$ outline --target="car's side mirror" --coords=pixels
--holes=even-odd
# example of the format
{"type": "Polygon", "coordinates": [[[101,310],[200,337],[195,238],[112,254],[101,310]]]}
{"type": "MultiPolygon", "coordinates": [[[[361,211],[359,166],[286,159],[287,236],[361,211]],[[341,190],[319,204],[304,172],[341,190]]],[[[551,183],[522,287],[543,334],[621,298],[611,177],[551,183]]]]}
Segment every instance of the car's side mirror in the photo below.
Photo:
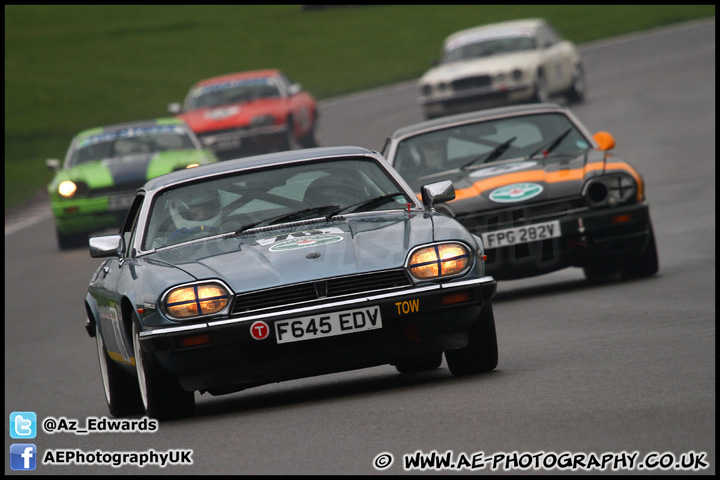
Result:
{"type": "Polygon", "coordinates": [[[594,140],[597,142],[598,146],[602,151],[606,151],[610,150],[615,147],[615,141],[613,136],[609,132],[600,131],[593,135],[594,140]]]}
{"type": "Polygon", "coordinates": [[[91,257],[95,258],[112,257],[120,257],[120,249],[122,237],[118,234],[113,234],[111,235],[106,235],[89,238],[89,248],[91,257]]]}
{"type": "Polygon", "coordinates": [[[301,84],[296,83],[296,84],[291,84],[288,90],[290,96],[296,95],[301,92],[302,88],[301,84]]]}
{"type": "Polygon", "coordinates": [[[427,208],[432,209],[435,204],[450,201],[455,199],[455,190],[453,184],[450,180],[444,180],[444,181],[423,185],[421,189],[422,199],[423,205],[427,208]]]}
{"type": "Polygon", "coordinates": [[[171,113],[175,114],[179,114],[181,111],[181,104],[179,103],[170,103],[168,106],[168,111],[171,113]]]}
{"type": "Polygon", "coordinates": [[[46,162],[46,166],[50,169],[54,171],[58,171],[60,168],[60,161],[57,159],[52,158],[54,159],[47,159],[46,162]]]}

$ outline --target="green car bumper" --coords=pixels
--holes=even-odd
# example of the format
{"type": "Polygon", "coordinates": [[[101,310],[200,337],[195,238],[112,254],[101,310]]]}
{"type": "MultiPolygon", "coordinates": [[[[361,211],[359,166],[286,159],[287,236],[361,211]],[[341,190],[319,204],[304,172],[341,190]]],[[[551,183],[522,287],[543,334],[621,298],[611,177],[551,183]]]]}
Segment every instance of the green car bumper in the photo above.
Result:
{"type": "Polygon", "coordinates": [[[134,192],[116,193],[100,196],[96,196],[88,198],[60,199],[51,199],[51,208],[57,229],[61,233],[67,235],[75,235],[91,233],[102,229],[121,226],[134,196],[134,192]]]}

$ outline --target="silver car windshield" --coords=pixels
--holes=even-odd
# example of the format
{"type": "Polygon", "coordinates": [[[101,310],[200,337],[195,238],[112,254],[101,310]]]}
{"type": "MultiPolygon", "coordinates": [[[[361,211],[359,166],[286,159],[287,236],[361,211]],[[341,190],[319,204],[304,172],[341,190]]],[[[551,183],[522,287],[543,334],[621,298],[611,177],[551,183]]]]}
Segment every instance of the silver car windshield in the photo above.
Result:
{"type": "Polygon", "coordinates": [[[444,51],[442,63],[448,63],[465,60],[487,57],[495,55],[536,49],[536,43],[534,38],[530,36],[517,36],[511,37],[493,38],[473,43],[469,43],[444,51]]]}
{"type": "Polygon", "coordinates": [[[523,159],[548,143],[562,137],[558,144],[553,147],[552,155],[574,154],[591,148],[591,143],[565,115],[557,113],[543,113],[477,122],[440,129],[407,138],[399,143],[392,164],[405,180],[418,192],[422,184],[445,179],[453,180],[465,175],[465,171],[480,168],[487,163],[513,159],[523,159]]]}
{"type": "Polygon", "coordinates": [[[148,250],[162,248],[201,238],[227,233],[245,231],[253,226],[327,216],[338,213],[352,213],[356,209],[347,207],[363,205],[363,211],[405,209],[410,200],[392,177],[374,161],[354,157],[349,159],[336,159],[249,171],[188,184],[166,190],[155,197],[149,215],[142,248],[148,250]]]}

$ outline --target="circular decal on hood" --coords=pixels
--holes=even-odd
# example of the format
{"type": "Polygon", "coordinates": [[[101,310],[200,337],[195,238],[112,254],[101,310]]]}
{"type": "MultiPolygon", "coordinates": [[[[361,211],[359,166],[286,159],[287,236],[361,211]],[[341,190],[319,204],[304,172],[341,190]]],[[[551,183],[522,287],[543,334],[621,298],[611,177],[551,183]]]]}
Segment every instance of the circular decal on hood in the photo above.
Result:
{"type": "Polygon", "coordinates": [[[315,235],[304,237],[291,239],[279,242],[270,247],[269,251],[275,252],[282,251],[294,250],[302,248],[311,247],[333,243],[343,240],[343,237],[335,235],[315,235]]]}
{"type": "Polygon", "coordinates": [[[491,192],[489,196],[490,200],[500,203],[508,203],[524,201],[537,196],[543,191],[542,185],[534,183],[518,183],[498,188],[491,192]]]}

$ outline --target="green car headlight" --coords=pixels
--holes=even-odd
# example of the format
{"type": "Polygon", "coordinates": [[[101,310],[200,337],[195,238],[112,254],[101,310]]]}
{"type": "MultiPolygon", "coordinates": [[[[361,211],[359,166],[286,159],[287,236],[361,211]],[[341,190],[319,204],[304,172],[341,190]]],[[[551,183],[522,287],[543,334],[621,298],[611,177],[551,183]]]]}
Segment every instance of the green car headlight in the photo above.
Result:
{"type": "Polygon", "coordinates": [[[183,286],[170,290],[166,296],[164,301],[166,310],[172,317],[179,319],[185,319],[219,313],[229,305],[230,297],[228,290],[219,283],[210,282],[183,286]]]}
{"type": "Polygon", "coordinates": [[[68,198],[73,196],[76,192],[78,188],[76,184],[69,180],[65,180],[58,185],[58,193],[63,197],[68,198]]]}
{"type": "Polygon", "coordinates": [[[455,276],[465,273],[470,268],[470,253],[467,247],[461,243],[454,242],[450,243],[442,243],[419,248],[411,253],[407,265],[407,269],[414,278],[424,280],[455,276]]]}

